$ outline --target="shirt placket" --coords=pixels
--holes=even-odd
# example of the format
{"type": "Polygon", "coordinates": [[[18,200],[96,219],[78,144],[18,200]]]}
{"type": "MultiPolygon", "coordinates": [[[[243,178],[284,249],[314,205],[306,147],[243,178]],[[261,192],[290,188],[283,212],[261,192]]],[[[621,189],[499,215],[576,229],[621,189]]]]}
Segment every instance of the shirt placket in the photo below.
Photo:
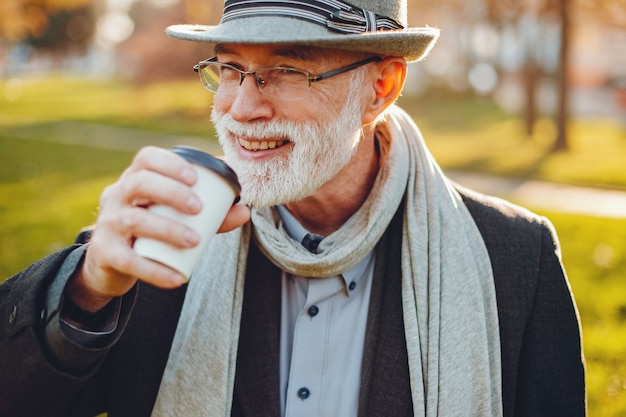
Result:
{"type": "Polygon", "coordinates": [[[299,314],[294,327],[289,383],[287,388],[285,417],[294,416],[300,417],[318,416],[319,407],[324,380],[327,374],[327,363],[333,300],[342,290],[341,277],[308,280],[308,286],[306,304],[299,314]]]}

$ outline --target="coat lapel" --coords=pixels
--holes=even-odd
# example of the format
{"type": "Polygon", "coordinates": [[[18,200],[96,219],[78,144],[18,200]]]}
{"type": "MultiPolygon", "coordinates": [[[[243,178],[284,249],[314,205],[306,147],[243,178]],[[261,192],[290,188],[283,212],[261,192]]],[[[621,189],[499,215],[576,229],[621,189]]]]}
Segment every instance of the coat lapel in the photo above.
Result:
{"type": "Polygon", "coordinates": [[[281,271],[272,264],[259,250],[252,239],[250,246],[246,276],[235,382],[235,389],[232,415],[238,417],[276,417],[280,415],[279,376],[279,350],[281,303],[281,271]]]}
{"type": "Polygon", "coordinates": [[[401,283],[401,246],[403,205],[401,205],[381,240],[377,245],[372,290],[369,310],[362,369],[359,417],[404,417],[413,416],[413,412],[404,326],[402,314],[401,283]]]}

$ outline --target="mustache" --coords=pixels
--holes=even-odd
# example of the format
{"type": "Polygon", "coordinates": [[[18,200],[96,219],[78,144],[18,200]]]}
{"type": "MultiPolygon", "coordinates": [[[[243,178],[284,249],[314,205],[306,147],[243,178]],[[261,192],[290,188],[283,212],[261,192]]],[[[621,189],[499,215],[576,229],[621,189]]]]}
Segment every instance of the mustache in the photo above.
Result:
{"type": "Polygon", "coordinates": [[[244,139],[267,140],[284,140],[292,142],[298,142],[300,137],[310,134],[316,134],[319,127],[316,123],[306,123],[274,120],[268,121],[259,121],[244,123],[234,120],[232,116],[228,114],[223,114],[213,111],[211,114],[211,120],[218,129],[218,131],[226,131],[233,135],[244,139]]]}

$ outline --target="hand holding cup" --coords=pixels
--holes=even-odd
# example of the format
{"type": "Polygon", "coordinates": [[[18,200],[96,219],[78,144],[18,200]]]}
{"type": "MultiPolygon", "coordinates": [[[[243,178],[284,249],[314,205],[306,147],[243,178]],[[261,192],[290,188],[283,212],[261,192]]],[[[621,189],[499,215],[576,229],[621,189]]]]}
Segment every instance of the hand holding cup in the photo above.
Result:
{"type": "MultiPolygon", "coordinates": [[[[127,168],[118,181],[105,189],[100,198],[100,210],[95,230],[89,244],[82,267],[69,283],[66,292],[77,304],[87,310],[94,311],[103,306],[112,298],[123,295],[133,287],[138,279],[162,288],[176,288],[188,280],[188,269],[180,273],[176,266],[166,267],[167,261],[154,262],[151,257],[141,255],[132,248],[138,241],[144,239],[155,240],[179,250],[193,249],[207,244],[216,227],[218,232],[225,232],[240,226],[249,220],[250,213],[247,207],[238,204],[232,205],[238,190],[233,191],[221,189],[218,193],[222,196],[220,212],[213,219],[212,226],[198,230],[181,222],[154,212],[156,207],[163,206],[176,213],[194,217],[211,207],[217,199],[209,192],[196,190],[204,182],[200,177],[206,176],[198,164],[187,160],[175,151],[147,146],[138,152],[129,168],[127,168]],[[222,213],[226,206],[228,214],[222,213]]],[[[180,153],[194,154],[187,148],[181,148],[180,153]]]]}
{"type": "Polygon", "coordinates": [[[169,206],[161,204],[150,206],[149,210],[158,215],[184,224],[196,231],[200,236],[200,241],[198,245],[192,248],[181,248],[153,238],[138,238],[134,245],[135,251],[144,257],[155,260],[180,272],[184,277],[189,278],[204,251],[224,220],[232,205],[238,201],[239,195],[241,189],[235,172],[222,161],[201,151],[187,147],[175,147],[172,151],[181,156],[191,163],[196,171],[198,180],[192,188],[202,202],[202,210],[196,214],[183,213],[169,206]]]}

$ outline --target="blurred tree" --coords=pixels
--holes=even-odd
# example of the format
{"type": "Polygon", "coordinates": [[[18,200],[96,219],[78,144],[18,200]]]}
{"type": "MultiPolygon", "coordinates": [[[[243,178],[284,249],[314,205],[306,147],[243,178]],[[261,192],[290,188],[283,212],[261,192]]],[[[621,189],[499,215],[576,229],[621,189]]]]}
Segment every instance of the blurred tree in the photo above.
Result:
{"type": "Polygon", "coordinates": [[[533,42],[537,37],[541,23],[541,18],[537,1],[493,0],[487,0],[488,17],[491,22],[497,25],[512,25],[520,28],[521,35],[528,39],[524,42],[519,43],[526,49],[522,52],[525,59],[522,71],[523,84],[525,95],[524,117],[526,134],[532,136],[537,115],[536,104],[537,90],[542,71],[536,52],[537,45],[533,42]]]}
{"type": "MultiPolygon", "coordinates": [[[[498,24],[517,24],[523,19],[533,23],[524,25],[529,31],[534,32],[540,31],[545,22],[553,20],[557,21],[560,29],[559,50],[559,62],[556,75],[557,85],[557,108],[555,109],[557,130],[557,135],[555,139],[554,150],[564,150],[568,149],[567,134],[568,104],[569,89],[567,79],[567,73],[569,58],[570,30],[570,9],[576,0],[527,0],[523,1],[505,0],[487,0],[490,20],[498,24]]],[[[523,31],[523,36],[528,37],[532,42],[524,43],[528,48],[525,54],[525,61],[522,73],[524,82],[525,99],[524,116],[526,132],[530,137],[533,133],[537,115],[537,92],[539,81],[542,75],[542,70],[536,50],[541,46],[535,42],[541,38],[536,34],[530,34],[523,31]]]]}
{"type": "Polygon", "coordinates": [[[559,53],[559,66],[557,79],[558,81],[558,97],[556,117],[557,134],[553,148],[556,151],[566,151],[569,147],[567,132],[567,123],[569,115],[569,95],[568,68],[570,45],[570,10],[571,4],[570,0],[550,0],[556,3],[556,7],[560,18],[561,43],[559,53]]]}
{"type": "Polygon", "coordinates": [[[93,0],[2,0],[0,7],[0,39],[11,42],[24,42],[33,46],[55,52],[65,52],[69,50],[75,50],[84,51],[88,45],[94,32],[95,22],[94,4],[93,0]]]}
{"type": "MultiPolygon", "coordinates": [[[[557,93],[557,103],[554,110],[557,132],[553,150],[564,150],[568,149],[567,123],[569,112],[569,93],[568,74],[570,55],[571,32],[577,19],[595,19],[610,27],[626,28],[626,0],[408,0],[410,7],[424,12],[434,8],[442,14],[456,14],[453,19],[446,20],[460,23],[456,30],[462,30],[462,27],[482,24],[486,21],[499,30],[508,29],[519,37],[516,47],[520,49],[517,53],[524,59],[520,73],[524,90],[524,114],[525,128],[528,135],[532,135],[537,115],[537,92],[547,66],[553,71],[557,93]],[[546,65],[545,47],[550,41],[545,34],[547,27],[558,28],[558,64],[554,70],[552,65],[546,65]]],[[[460,54],[472,55],[472,50],[465,50],[460,54]]],[[[460,44],[461,48],[468,46],[460,44]]]]}
{"type": "Polygon", "coordinates": [[[170,25],[183,23],[196,24],[218,24],[221,15],[223,6],[223,0],[183,0],[166,2],[153,0],[149,1],[134,1],[129,13],[135,23],[135,29],[131,36],[117,47],[117,54],[120,62],[125,62],[130,72],[126,74],[132,81],[141,84],[158,82],[163,80],[180,79],[188,80],[197,77],[191,68],[200,61],[209,57],[210,51],[205,43],[176,40],[166,35],[164,29],[170,25]]]}
{"type": "MultiPolygon", "coordinates": [[[[557,133],[553,149],[557,151],[563,151],[568,149],[567,123],[569,116],[569,87],[568,78],[570,57],[571,27],[574,14],[597,17],[608,26],[626,28],[626,0],[485,0],[488,4],[490,20],[500,23],[510,23],[530,14],[537,20],[553,19],[558,21],[560,37],[559,43],[558,66],[556,74],[557,98],[557,105],[555,111],[555,120],[557,128],[557,133]]],[[[534,54],[528,52],[524,69],[524,80],[526,101],[525,106],[525,122],[527,134],[532,135],[536,118],[536,92],[541,71],[534,54]]]]}

